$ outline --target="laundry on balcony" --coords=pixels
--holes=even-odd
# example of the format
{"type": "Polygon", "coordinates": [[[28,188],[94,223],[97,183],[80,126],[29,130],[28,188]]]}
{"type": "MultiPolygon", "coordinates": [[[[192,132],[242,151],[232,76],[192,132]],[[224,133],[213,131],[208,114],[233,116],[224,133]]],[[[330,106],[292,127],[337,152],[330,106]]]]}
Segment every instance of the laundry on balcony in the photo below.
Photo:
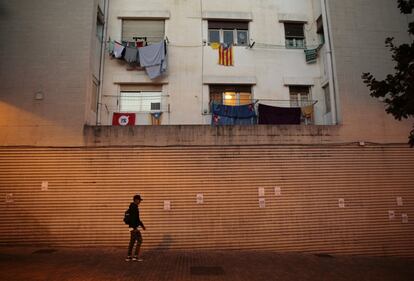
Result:
{"type": "Polygon", "coordinates": [[[167,69],[167,61],[166,42],[162,40],[161,42],[144,47],[138,48],[140,65],[145,68],[148,75],[150,79],[154,79],[162,75],[167,69]]]}
{"type": "Polygon", "coordinates": [[[215,103],[211,103],[212,121],[212,125],[252,125],[257,123],[256,113],[255,111],[254,104],[243,105],[239,106],[232,106],[215,103]]]}
{"type": "Polygon", "coordinates": [[[139,66],[144,67],[146,71],[149,78],[154,79],[162,75],[167,69],[167,54],[166,41],[164,40],[158,43],[142,47],[143,43],[139,41],[133,42],[124,42],[120,43],[116,41],[110,40],[108,43],[108,48],[109,54],[113,57],[118,59],[122,59],[134,67],[139,66]]]}
{"type": "Polygon", "coordinates": [[[301,107],[301,112],[303,117],[307,119],[312,119],[313,117],[314,107],[313,103],[312,105],[308,105],[308,106],[301,107]]]}
{"type": "Polygon", "coordinates": [[[123,57],[125,53],[125,46],[124,46],[121,44],[117,42],[114,42],[113,56],[118,59],[123,58],[123,57]]]}
{"type": "Polygon", "coordinates": [[[126,46],[125,54],[124,56],[124,60],[128,63],[133,64],[131,63],[136,63],[138,60],[138,48],[136,47],[130,46],[126,46]]]}
{"type": "Polygon", "coordinates": [[[306,49],[304,50],[305,54],[306,63],[311,64],[311,63],[315,63],[317,61],[318,53],[322,46],[323,46],[322,44],[314,48],[310,49],[306,49]]]}
{"type": "Polygon", "coordinates": [[[271,106],[263,104],[258,104],[258,116],[259,114],[258,123],[261,124],[301,124],[301,107],[279,107],[271,106]]]}

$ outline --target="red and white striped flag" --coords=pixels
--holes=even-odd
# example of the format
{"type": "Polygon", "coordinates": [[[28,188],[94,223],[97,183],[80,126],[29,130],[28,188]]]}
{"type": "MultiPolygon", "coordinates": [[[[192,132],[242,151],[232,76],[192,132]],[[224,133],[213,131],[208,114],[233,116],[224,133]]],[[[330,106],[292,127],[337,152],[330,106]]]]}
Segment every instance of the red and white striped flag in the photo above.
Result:
{"type": "Polygon", "coordinates": [[[233,50],[232,46],[230,46],[226,48],[222,45],[221,44],[218,50],[219,52],[219,63],[220,65],[229,66],[233,66],[233,50]]]}

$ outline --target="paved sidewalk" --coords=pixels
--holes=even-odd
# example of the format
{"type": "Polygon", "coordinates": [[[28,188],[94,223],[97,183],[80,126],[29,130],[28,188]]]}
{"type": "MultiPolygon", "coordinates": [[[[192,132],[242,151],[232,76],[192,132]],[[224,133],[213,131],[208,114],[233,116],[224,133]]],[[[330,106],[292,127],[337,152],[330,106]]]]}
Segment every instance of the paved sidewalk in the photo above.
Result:
{"type": "Polygon", "coordinates": [[[373,280],[377,281],[388,280],[414,280],[414,259],[400,258],[380,258],[345,256],[334,256],[320,255],[246,251],[149,251],[143,253],[144,262],[125,262],[125,249],[113,248],[99,249],[95,248],[77,249],[58,248],[54,249],[44,248],[0,247],[0,280],[8,281],[21,280],[27,281],[40,280],[74,281],[135,280],[145,281],[172,280],[203,280],[263,281],[284,280],[316,281],[327,280],[373,280]]]}

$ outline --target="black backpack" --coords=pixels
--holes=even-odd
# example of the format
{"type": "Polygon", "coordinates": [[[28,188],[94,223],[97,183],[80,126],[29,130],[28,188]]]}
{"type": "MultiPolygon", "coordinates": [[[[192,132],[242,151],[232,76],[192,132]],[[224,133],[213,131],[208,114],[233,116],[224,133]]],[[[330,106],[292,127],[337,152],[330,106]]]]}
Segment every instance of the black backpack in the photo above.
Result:
{"type": "Polygon", "coordinates": [[[130,214],[129,212],[129,208],[125,211],[123,220],[126,225],[129,225],[131,220],[130,214]]]}

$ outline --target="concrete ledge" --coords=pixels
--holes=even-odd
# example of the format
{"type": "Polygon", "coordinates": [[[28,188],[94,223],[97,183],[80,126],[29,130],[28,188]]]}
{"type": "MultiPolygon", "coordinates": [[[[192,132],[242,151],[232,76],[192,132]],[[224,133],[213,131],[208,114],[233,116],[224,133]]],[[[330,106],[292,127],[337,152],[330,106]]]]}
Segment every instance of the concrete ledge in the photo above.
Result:
{"type": "Polygon", "coordinates": [[[302,14],[284,13],[280,13],[279,12],[278,17],[279,22],[297,22],[306,23],[308,22],[308,18],[307,15],[302,14]]]}
{"type": "Polygon", "coordinates": [[[231,126],[223,126],[215,127],[207,125],[171,125],[167,126],[131,126],[127,127],[115,126],[84,126],[84,145],[89,146],[132,145],[153,146],[203,145],[256,145],[289,144],[322,144],[333,143],[338,140],[339,130],[339,126],[273,125],[231,126]]]}
{"type": "Polygon", "coordinates": [[[253,18],[251,13],[247,12],[235,12],[215,11],[204,11],[202,17],[203,15],[203,19],[207,20],[211,20],[215,19],[219,20],[239,20],[252,21],[253,18]]]}
{"type": "Polygon", "coordinates": [[[117,18],[120,19],[169,19],[170,17],[170,12],[165,10],[163,11],[152,11],[132,10],[119,10],[115,12],[118,14],[117,18]]]}
{"type": "Polygon", "coordinates": [[[312,86],[315,84],[314,82],[316,78],[308,77],[283,77],[283,83],[288,86],[291,85],[301,85],[312,86]]]}
{"type": "Polygon", "coordinates": [[[206,84],[239,84],[254,85],[258,82],[257,81],[256,77],[252,76],[222,76],[207,75],[203,76],[203,83],[206,84]]]}

